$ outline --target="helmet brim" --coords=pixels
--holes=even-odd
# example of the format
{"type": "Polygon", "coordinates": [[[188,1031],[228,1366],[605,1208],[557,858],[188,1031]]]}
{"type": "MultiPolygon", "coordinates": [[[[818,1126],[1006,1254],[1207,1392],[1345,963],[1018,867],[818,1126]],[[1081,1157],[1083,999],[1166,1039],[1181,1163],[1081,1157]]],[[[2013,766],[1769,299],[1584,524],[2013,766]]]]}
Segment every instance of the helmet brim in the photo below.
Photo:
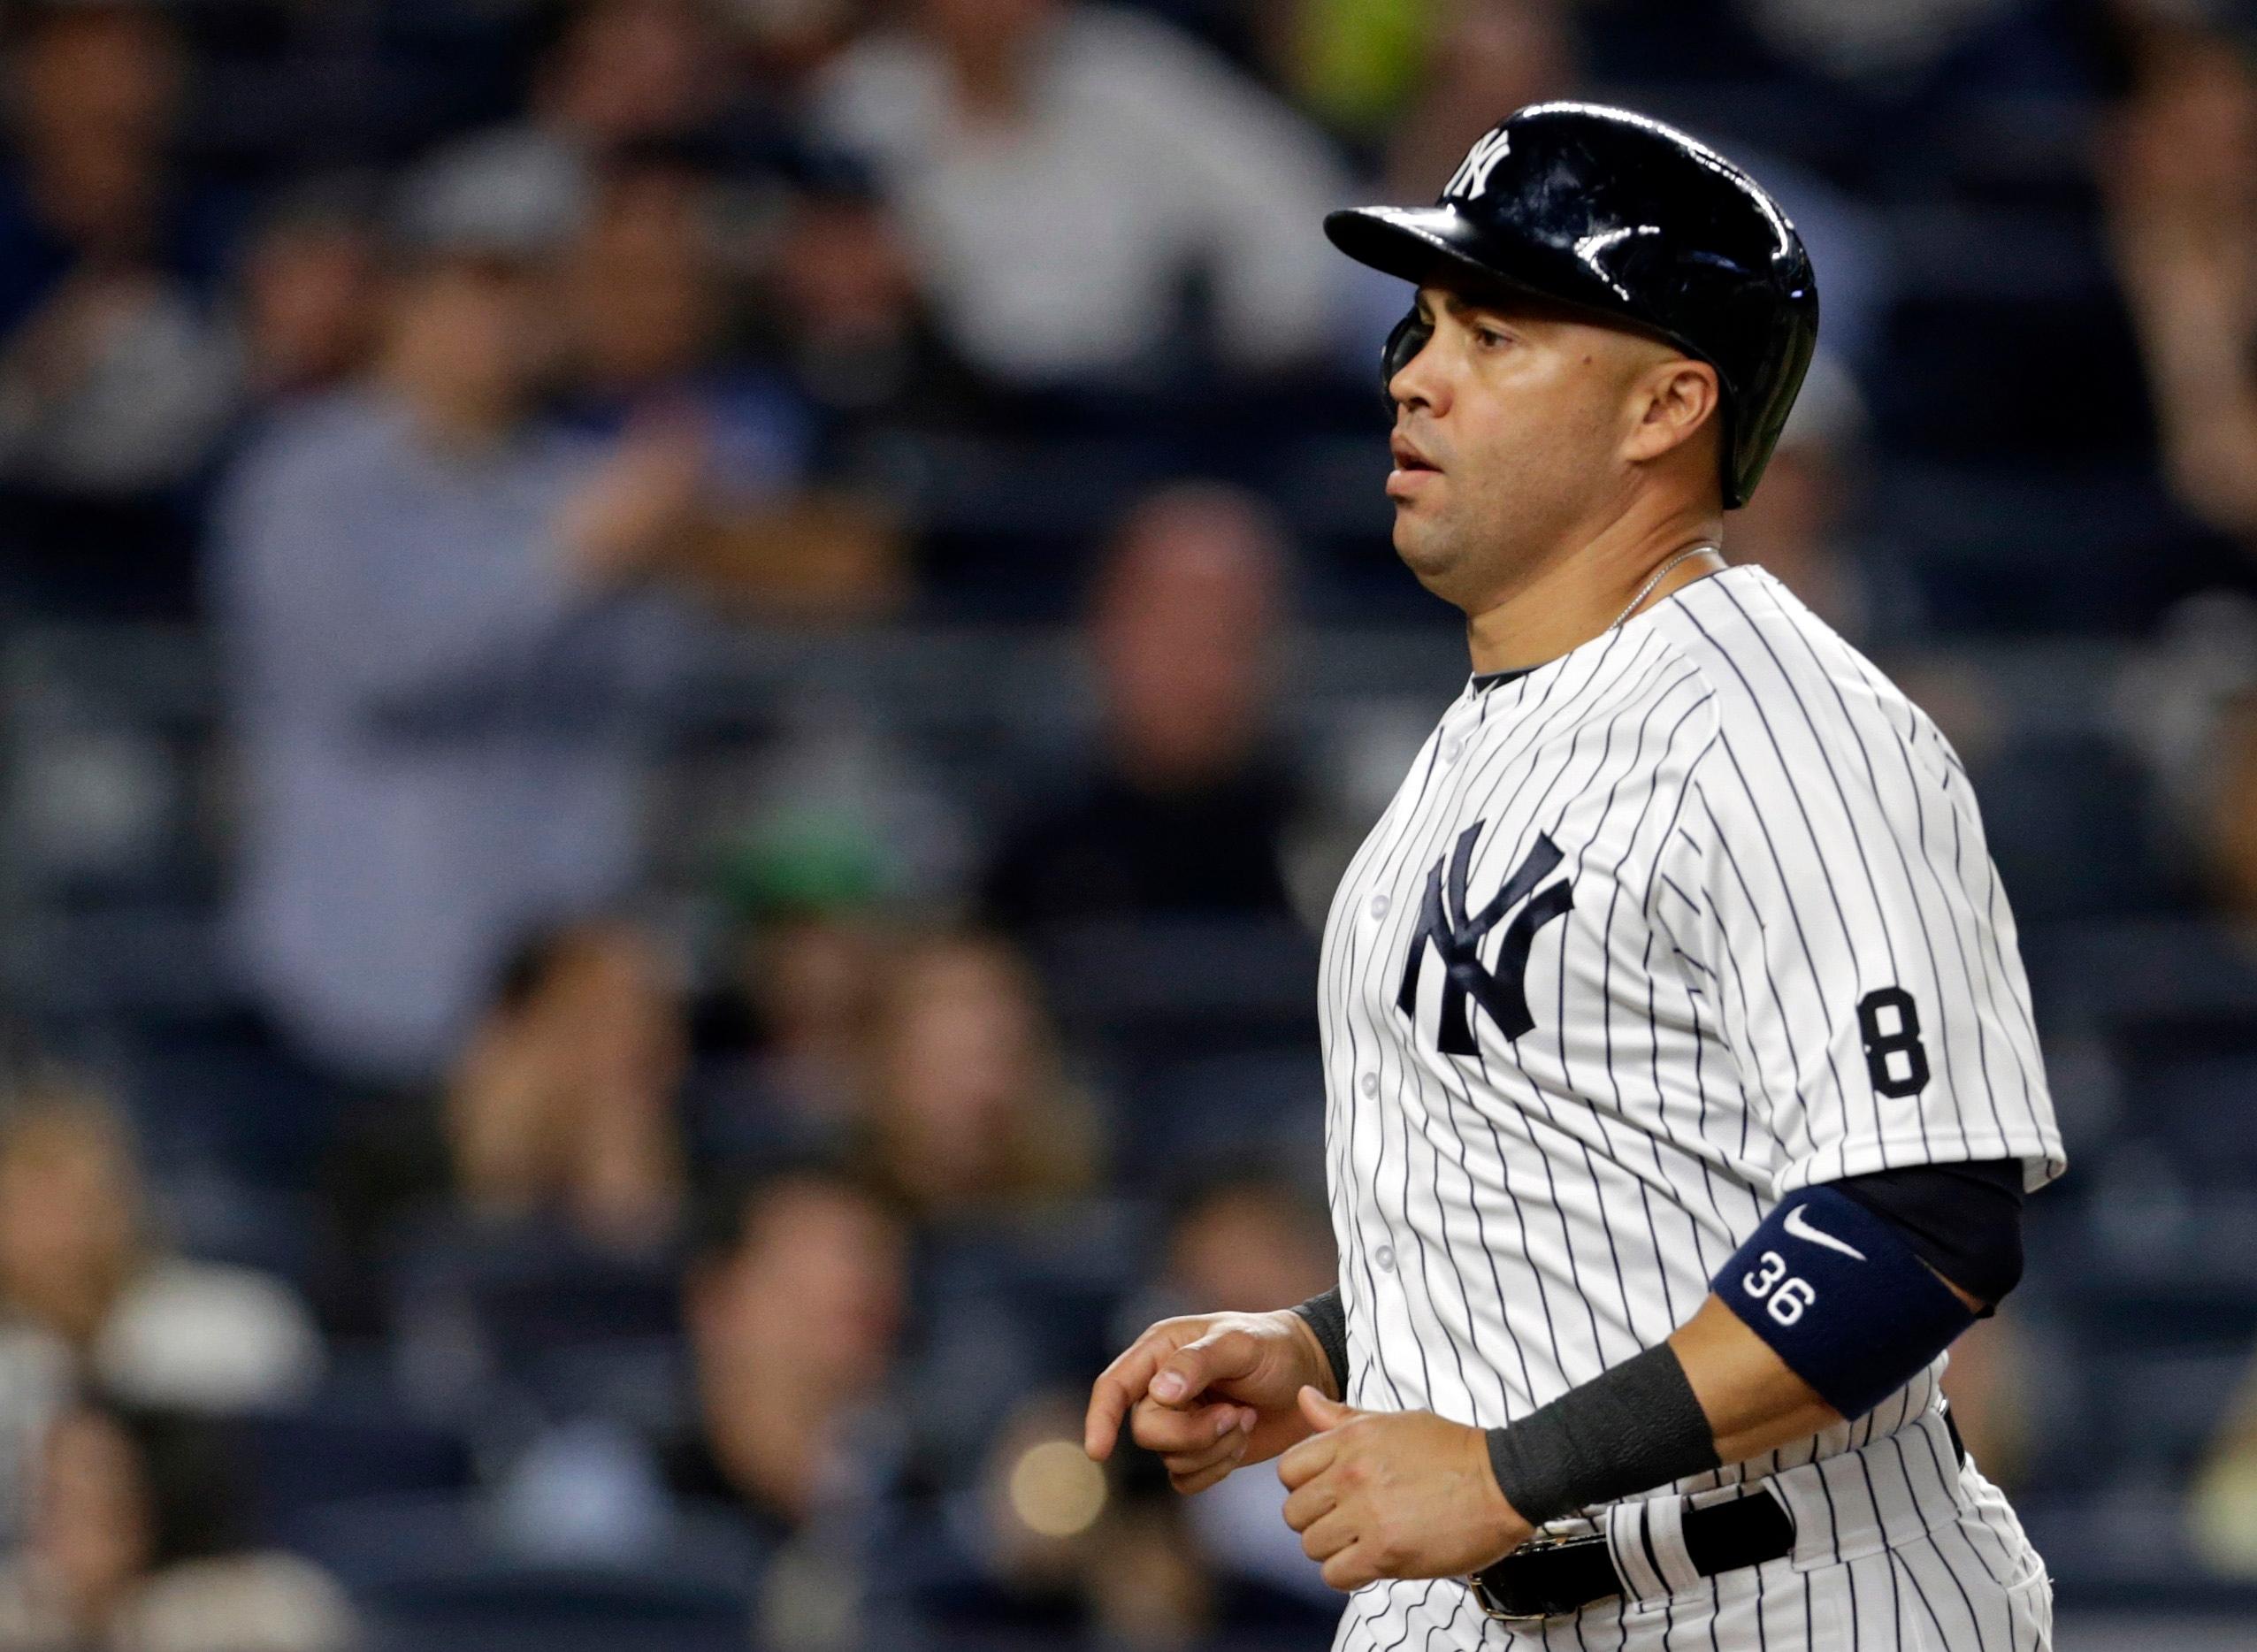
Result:
{"type": "Polygon", "coordinates": [[[1336,249],[1358,262],[1416,286],[1450,276],[1466,294],[1494,293],[1530,298],[1565,310],[1595,324],[1662,340],[1700,359],[1708,359],[1685,340],[1626,310],[1623,295],[1608,289],[1583,266],[1563,268],[1560,255],[1540,243],[1502,237],[1447,206],[1419,208],[1374,206],[1334,210],[1324,220],[1325,233],[1336,249]]]}
{"type": "Polygon", "coordinates": [[[1494,239],[1450,207],[1405,208],[1377,206],[1334,210],[1324,220],[1325,233],[1335,247],[1359,263],[1416,285],[1431,278],[1438,262],[1477,285],[1504,285],[1540,294],[1534,283],[1513,279],[1488,260],[1496,250],[1494,239]]]}

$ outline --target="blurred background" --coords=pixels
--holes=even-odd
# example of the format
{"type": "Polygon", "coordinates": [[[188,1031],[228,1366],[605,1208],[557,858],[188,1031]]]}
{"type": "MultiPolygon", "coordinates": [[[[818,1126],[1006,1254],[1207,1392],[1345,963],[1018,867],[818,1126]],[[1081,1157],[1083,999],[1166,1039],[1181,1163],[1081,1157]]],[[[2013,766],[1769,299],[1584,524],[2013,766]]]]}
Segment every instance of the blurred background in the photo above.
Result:
{"type": "Polygon", "coordinates": [[[1318,220],[1344,201],[1430,199],[1468,141],[1519,103],[1571,93],[1622,99],[1718,141],[1777,190],[1809,239],[1825,295],[1824,352],[1761,493],[1728,534],[1901,678],[1969,761],[2017,913],[2074,1169],[2031,1207],[2028,1282],[1955,1358],[1953,1392],[1983,1467],[2013,1491],[2060,1580],[2063,1648],[2257,1647],[2257,12],[2218,0],[276,0],[4,7],[0,13],[0,1648],[287,1652],[376,1648],[1315,1648],[1337,1616],[1258,1471],[1186,1503],[1133,1451],[1101,1472],[1073,1444],[1088,1380],[1124,1338],[1170,1311],[1291,1304],[1333,1274],[1321,1182],[1312,939],[1338,871],[1466,669],[1459,625],[1394,562],[1374,356],[1406,293],[1330,252],[1318,220]]]}

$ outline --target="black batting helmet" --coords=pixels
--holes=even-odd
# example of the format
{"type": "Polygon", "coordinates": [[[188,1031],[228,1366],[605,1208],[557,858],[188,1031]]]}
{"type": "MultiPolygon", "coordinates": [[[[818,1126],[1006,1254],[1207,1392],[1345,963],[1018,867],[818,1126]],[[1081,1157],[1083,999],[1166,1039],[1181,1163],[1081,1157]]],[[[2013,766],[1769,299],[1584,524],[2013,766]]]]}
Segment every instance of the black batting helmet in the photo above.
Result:
{"type": "MultiPolygon", "coordinates": [[[[1332,212],[1324,223],[1331,241],[1357,260],[1415,283],[1451,269],[1590,312],[1595,318],[1656,333],[1717,370],[1722,390],[1725,504],[1738,508],[1753,492],[1786,420],[1815,347],[1819,310],[1813,269],[1798,233],[1772,198],[1741,169],[1674,127],[1630,111],[1592,103],[1556,102],[1518,110],[1474,144],[1431,209],[1373,207],[1332,212]]],[[[1390,334],[1383,363],[1389,381],[1425,341],[1414,314],[1390,334]]]]}

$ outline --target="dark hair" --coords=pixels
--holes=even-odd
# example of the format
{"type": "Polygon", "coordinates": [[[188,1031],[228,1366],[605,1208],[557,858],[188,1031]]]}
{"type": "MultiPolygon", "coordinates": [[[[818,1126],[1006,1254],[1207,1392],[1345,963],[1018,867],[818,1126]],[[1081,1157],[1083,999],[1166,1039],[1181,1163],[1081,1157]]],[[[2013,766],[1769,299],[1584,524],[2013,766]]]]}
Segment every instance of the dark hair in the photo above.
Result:
{"type": "Polygon", "coordinates": [[[608,929],[643,927],[632,913],[616,909],[598,909],[524,931],[509,951],[494,975],[486,1004],[489,1010],[513,1013],[525,1009],[552,975],[591,936],[608,929]]]}
{"type": "Polygon", "coordinates": [[[1160,1211],[1160,1229],[1170,1236],[1217,1204],[1236,1197],[1251,1197],[1273,1205],[1330,1236],[1329,1212],[1325,1199],[1304,1182],[1259,1158],[1243,1157],[1211,1166],[1174,1183],[1164,1195],[1160,1211]]]}
{"type": "Polygon", "coordinates": [[[689,1260],[693,1272],[722,1265],[741,1252],[769,1203],[792,1187],[818,1186],[869,1206],[894,1226],[907,1228],[909,1218],[900,1201],[882,1183],[844,1156],[822,1151],[801,1151],[779,1155],[715,1182],[697,1198],[689,1230],[689,1260]]]}

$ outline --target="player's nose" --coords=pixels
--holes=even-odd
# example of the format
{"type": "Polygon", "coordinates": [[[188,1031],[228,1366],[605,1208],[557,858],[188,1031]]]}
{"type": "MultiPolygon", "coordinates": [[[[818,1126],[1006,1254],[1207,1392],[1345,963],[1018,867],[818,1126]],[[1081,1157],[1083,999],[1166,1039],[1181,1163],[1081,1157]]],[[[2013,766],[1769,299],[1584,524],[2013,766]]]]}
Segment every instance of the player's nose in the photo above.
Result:
{"type": "Polygon", "coordinates": [[[1447,385],[1437,361],[1438,353],[1431,338],[1397,368],[1388,382],[1388,394],[1400,413],[1415,409],[1436,416],[1447,409],[1447,385]]]}

